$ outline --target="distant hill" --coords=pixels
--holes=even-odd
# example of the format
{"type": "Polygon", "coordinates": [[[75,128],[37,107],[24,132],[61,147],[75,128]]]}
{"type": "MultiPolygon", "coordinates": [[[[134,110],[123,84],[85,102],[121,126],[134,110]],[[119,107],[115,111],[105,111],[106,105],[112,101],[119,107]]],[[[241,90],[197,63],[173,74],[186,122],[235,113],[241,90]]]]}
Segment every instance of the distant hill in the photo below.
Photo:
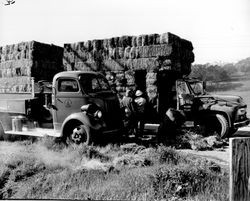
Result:
{"type": "Polygon", "coordinates": [[[250,73],[250,57],[247,58],[242,60],[241,60],[235,64],[235,67],[242,72],[246,73],[250,73]]]}

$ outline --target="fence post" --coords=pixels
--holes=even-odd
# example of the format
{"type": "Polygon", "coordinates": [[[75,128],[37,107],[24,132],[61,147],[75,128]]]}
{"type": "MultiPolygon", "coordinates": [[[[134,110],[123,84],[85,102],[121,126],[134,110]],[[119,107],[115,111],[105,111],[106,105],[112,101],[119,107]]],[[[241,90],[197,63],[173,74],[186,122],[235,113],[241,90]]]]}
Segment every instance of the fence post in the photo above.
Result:
{"type": "Polygon", "coordinates": [[[250,201],[250,137],[239,137],[237,138],[231,138],[230,141],[229,145],[230,151],[230,187],[229,191],[230,195],[230,201],[250,201]]]}

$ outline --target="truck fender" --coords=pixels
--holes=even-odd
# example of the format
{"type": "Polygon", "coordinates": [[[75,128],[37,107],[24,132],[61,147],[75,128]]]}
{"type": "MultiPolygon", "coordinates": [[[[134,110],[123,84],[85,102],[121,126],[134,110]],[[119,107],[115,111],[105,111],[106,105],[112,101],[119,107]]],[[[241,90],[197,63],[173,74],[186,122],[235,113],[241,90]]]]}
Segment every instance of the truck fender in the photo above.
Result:
{"type": "Polygon", "coordinates": [[[207,117],[212,117],[217,115],[218,114],[224,116],[228,122],[229,127],[233,126],[232,125],[231,119],[229,115],[230,114],[225,113],[227,112],[217,111],[209,111],[209,112],[202,114],[202,117],[206,116],[207,117]]]}
{"type": "Polygon", "coordinates": [[[217,115],[218,114],[224,116],[228,122],[228,126],[231,127],[232,125],[231,119],[229,114],[225,112],[217,111],[218,112],[214,112],[213,115],[217,115]]]}
{"type": "Polygon", "coordinates": [[[80,112],[79,113],[75,113],[68,116],[64,121],[62,125],[61,134],[60,138],[61,137],[64,136],[65,132],[65,131],[68,126],[69,125],[77,121],[80,122],[94,130],[100,130],[102,127],[103,126],[99,123],[94,123],[96,124],[91,123],[91,121],[88,115],[85,114],[87,113],[80,112]]]}

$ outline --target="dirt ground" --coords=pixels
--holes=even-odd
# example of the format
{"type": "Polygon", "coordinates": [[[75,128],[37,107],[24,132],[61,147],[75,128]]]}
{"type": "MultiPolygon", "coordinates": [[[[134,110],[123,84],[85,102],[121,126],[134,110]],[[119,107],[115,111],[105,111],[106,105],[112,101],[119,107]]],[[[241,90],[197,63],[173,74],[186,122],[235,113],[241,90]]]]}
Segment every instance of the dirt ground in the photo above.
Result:
{"type": "MultiPolygon", "coordinates": [[[[212,160],[216,162],[221,165],[229,168],[230,155],[230,151],[229,146],[226,146],[226,147],[209,151],[197,151],[189,149],[177,150],[180,152],[186,154],[191,154],[196,156],[200,156],[205,158],[209,160],[212,160]]],[[[235,137],[250,137],[250,126],[245,127],[241,128],[235,134],[235,137]]]]}

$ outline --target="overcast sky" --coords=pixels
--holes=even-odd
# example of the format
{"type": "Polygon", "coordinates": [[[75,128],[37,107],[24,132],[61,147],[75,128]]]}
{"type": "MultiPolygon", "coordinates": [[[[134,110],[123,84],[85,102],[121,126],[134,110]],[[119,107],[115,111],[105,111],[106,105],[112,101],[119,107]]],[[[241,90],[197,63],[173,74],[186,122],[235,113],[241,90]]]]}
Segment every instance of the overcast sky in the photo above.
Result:
{"type": "Polygon", "coordinates": [[[192,42],[194,47],[195,59],[195,63],[203,63],[219,61],[224,62],[235,62],[240,59],[250,57],[250,0],[15,0],[14,4],[5,6],[8,0],[0,0],[0,46],[8,44],[13,44],[18,42],[35,40],[40,42],[51,43],[62,46],[65,43],[84,41],[91,39],[101,39],[116,36],[145,34],[171,32],[192,42]]]}

